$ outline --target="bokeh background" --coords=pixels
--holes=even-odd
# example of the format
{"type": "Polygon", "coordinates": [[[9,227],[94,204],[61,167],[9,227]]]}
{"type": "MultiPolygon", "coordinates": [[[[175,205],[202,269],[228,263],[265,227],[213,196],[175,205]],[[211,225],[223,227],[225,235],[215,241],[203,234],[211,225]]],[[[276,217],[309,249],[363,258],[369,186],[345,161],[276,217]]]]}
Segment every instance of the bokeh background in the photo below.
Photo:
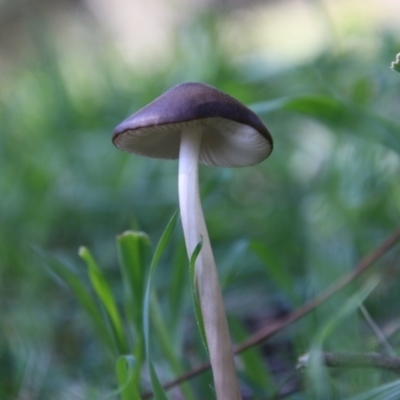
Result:
{"type": "MultiPolygon", "coordinates": [[[[76,253],[81,245],[90,247],[118,298],[122,286],[114,237],[128,229],[142,229],[155,243],[177,206],[177,162],[152,160],[122,153],[111,144],[111,131],[120,121],[170,87],[184,81],[201,81],[224,90],[258,112],[272,133],[276,144],[272,156],[260,165],[242,169],[200,168],[204,209],[224,289],[226,305],[237,342],[275,318],[288,313],[354,267],[357,261],[386,237],[400,224],[400,75],[389,68],[400,48],[400,2],[393,0],[272,0],[268,1],[214,0],[1,0],[0,11],[0,399],[101,399],[115,388],[114,366],[103,350],[87,316],[70,290],[46,265],[45,256],[58,258],[88,284],[87,269],[76,253]]],[[[262,372],[278,388],[289,380],[288,390],[295,399],[314,398],[292,375],[298,356],[309,349],[315,333],[354,291],[350,291],[259,349],[262,372]]],[[[367,308],[382,330],[392,328],[389,339],[393,348],[399,347],[399,250],[392,252],[379,267],[381,281],[368,298],[367,308]]],[[[373,336],[361,314],[356,313],[331,336],[327,348],[340,351],[373,349],[373,336]]],[[[167,305],[175,259],[185,259],[180,228],[157,275],[155,287],[161,300],[167,305]]],[[[346,398],[388,381],[391,377],[365,372],[354,377],[334,376],[335,395],[346,398]]],[[[195,331],[190,302],[184,297],[175,312],[183,319],[181,336],[187,344],[180,351],[188,369],[204,359],[204,354],[189,347],[195,331]]],[[[241,377],[249,398],[267,398],[272,394],[253,382],[243,369],[241,377]]],[[[162,381],[174,377],[167,367],[159,369],[162,381]]]]}

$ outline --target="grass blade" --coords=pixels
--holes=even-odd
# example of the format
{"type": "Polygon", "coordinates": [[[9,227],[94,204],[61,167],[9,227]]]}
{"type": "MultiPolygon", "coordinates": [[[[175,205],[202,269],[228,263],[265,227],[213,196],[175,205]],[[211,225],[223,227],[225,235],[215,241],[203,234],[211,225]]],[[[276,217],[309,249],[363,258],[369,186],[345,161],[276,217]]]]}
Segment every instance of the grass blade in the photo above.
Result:
{"type": "Polygon", "coordinates": [[[331,388],[329,383],[329,379],[327,371],[322,362],[321,355],[323,344],[341,322],[351,314],[354,313],[375,288],[379,281],[376,277],[374,277],[369,279],[363,287],[346,301],[343,306],[338,308],[339,311],[332,317],[328,321],[316,335],[312,343],[309,362],[307,369],[310,389],[315,392],[317,398],[328,399],[332,397],[331,388]]]}
{"type": "Polygon", "coordinates": [[[142,316],[145,280],[145,268],[150,252],[150,241],[148,235],[142,232],[136,231],[127,231],[117,237],[117,242],[119,263],[123,279],[124,295],[124,303],[126,319],[129,322],[133,345],[133,352],[137,366],[133,380],[135,387],[140,388],[140,378],[142,366],[145,358],[145,346],[143,328],[143,320],[142,316]]]}
{"type": "Polygon", "coordinates": [[[357,310],[362,305],[364,301],[371,293],[375,288],[379,282],[379,280],[376,276],[369,279],[361,289],[348,299],[345,303],[339,310],[325,325],[320,331],[317,335],[315,342],[318,346],[322,346],[322,344],[338,325],[344,319],[357,310]]]}
{"type": "Polygon", "coordinates": [[[400,125],[396,122],[376,113],[369,109],[361,107],[353,103],[348,101],[330,97],[318,95],[296,95],[294,96],[288,96],[265,102],[257,103],[252,106],[252,110],[260,114],[267,114],[282,109],[297,112],[315,118],[328,125],[337,128],[338,126],[355,135],[362,134],[362,138],[368,138],[383,144],[390,149],[400,153],[400,139],[398,133],[400,130],[400,125]]]}
{"type": "Polygon", "coordinates": [[[195,311],[195,316],[202,342],[207,354],[209,354],[208,346],[205,331],[204,325],[198,293],[196,280],[195,267],[196,261],[202,247],[202,239],[197,245],[190,259],[189,267],[190,275],[190,280],[192,297],[195,311]]]}
{"type": "Polygon", "coordinates": [[[140,400],[141,398],[136,386],[134,378],[137,367],[136,362],[134,357],[130,355],[119,357],[116,364],[116,373],[119,385],[119,391],[121,400],[140,400]]]}
{"type": "Polygon", "coordinates": [[[128,352],[128,348],[124,333],[123,327],[117,306],[114,299],[111,289],[109,285],[96,262],[90,252],[86,247],[81,247],[79,250],[80,257],[86,262],[88,269],[90,280],[95,291],[110,320],[111,326],[118,348],[120,354],[125,354],[128,352]]]}
{"type": "MultiPolygon", "coordinates": [[[[171,339],[172,334],[165,324],[162,317],[162,313],[159,306],[157,298],[154,292],[150,300],[150,308],[151,320],[157,333],[157,338],[161,348],[169,362],[171,369],[176,376],[179,376],[186,371],[182,366],[173,345],[173,341],[171,339]]],[[[183,382],[180,386],[183,395],[186,400],[194,400],[195,397],[190,388],[190,386],[187,382],[183,382]]]]}
{"type": "Polygon", "coordinates": [[[145,281],[145,265],[147,265],[147,258],[150,251],[150,241],[148,235],[142,232],[132,231],[127,231],[117,237],[117,243],[120,269],[123,277],[125,312],[128,319],[136,332],[142,331],[142,314],[144,293],[145,281]]]}
{"type": "Polygon", "coordinates": [[[152,385],[153,393],[155,400],[168,400],[166,393],[160,382],[152,362],[150,358],[149,357],[148,363],[149,361],[149,367],[150,377],[152,385]]]}
{"type": "Polygon", "coordinates": [[[150,325],[149,321],[150,317],[150,297],[152,280],[155,270],[164,251],[171,238],[173,232],[177,224],[179,213],[176,211],[168,223],[157,245],[151,264],[146,287],[143,308],[143,328],[145,345],[147,360],[148,361],[150,377],[155,399],[158,400],[167,400],[165,392],[159,380],[151,359],[150,336],[150,325]]]}
{"type": "Polygon", "coordinates": [[[348,400],[396,400],[400,398],[400,380],[396,380],[396,381],[374,388],[366,392],[353,397],[348,400]]]}
{"type": "Polygon", "coordinates": [[[187,276],[187,258],[186,249],[182,240],[180,243],[176,245],[174,253],[175,255],[173,261],[174,268],[173,269],[168,292],[168,297],[170,300],[168,328],[171,332],[175,344],[180,346],[182,329],[181,330],[182,317],[180,319],[181,311],[185,303],[184,298],[187,288],[186,282],[187,276]]]}
{"type": "Polygon", "coordinates": [[[44,261],[49,270],[57,276],[67,285],[90,318],[94,326],[94,330],[98,335],[109,351],[114,355],[118,354],[115,341],[114,341],[108,326],[107,321],[104,319],[101,311],[87,289],[80,280],[68,267],[58,260],[54,258],[37,251],[38,253],[44,261]]]}
{"type": "MultiPolygon", "coordinates": [[[[271,393],[277,389],[272,378],[261,352],[259,348],[251,348],[239,355],[243,369],[243,373],[246,381],[254,390],[257,395],[264,397],[268,397],[271,393]]],[[[231,328],[231,333],[235,343],[241,342],[248,336],[248,332],[241,321],[235,318],[231,318],[229,324],[231,328]]]]}
{"type": "Polygon", "coordinates": [[[263,262],[263,266],[265,267],[265,271],[268,275],[271,280],[284,292],[288,298],[296,303],[300,302],[299,301],[293,289],[292,282],[288,277],[290,275],[286,269],[281,263],[272,250],[268,248],[265,244],[260,241],[252,241],[250,244],[250,250],[260,258],[263,262]]]}

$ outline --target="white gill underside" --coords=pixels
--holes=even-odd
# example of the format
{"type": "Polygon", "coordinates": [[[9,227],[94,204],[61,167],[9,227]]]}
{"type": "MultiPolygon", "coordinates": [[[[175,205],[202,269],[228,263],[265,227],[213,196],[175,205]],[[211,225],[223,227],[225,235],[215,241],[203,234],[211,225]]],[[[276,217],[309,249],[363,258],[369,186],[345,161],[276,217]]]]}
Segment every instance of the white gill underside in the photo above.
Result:
{"type": "Polygon", "coordinates": [[[247,166],[257,164],[266,158],[271,153],[271,146],[267,139],[254,129],[246,125],[220,118],[211,118],[190,122],[164,125],[138,129],[124,132],[116,138],[115,143],[118,147],[124,150],[151,157],[169,159],[178,159],[182,131],[187,132],[201,128],[203,133],[202,144],[198,162],[208,165],[215,165],[231,167],[247,166]]]}

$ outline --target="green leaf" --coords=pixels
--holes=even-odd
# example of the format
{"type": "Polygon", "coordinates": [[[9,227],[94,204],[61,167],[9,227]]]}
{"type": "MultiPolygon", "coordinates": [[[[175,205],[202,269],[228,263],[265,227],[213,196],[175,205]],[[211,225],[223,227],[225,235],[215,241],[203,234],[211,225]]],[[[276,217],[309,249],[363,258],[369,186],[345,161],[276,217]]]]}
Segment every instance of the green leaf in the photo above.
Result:
{"type": "Polygon", "coordinates": [[[146,351],[147,357],[150,353],[150,349],[149,345],[150,341],[149,334],[149,319],[150,295],[152,279],[154,273],[160,259],[169,241],[176,226],[178,219],[178,211],[176,211],[170,220],[159,241],[154,254],[151,264],[145,292],[143,311],[143,327],[144,335],[146,346],[146,351]]]}
{"type": "Polygon", "coordinates": [[[398,400],[400,397],[400,380],[396,380],[394,381],[374,388],[363,393],[353,397],[348,400],[398,400]]]}
{"type": "Polygon", "coordinates": [[[173,215],[167,225],[158,243],[151,262],[150,273],[152,274],[157,266],[160,259],[167,245],[170,241],[173,232],[177,224],[179,217],[179,212],[177,209],[173,215]]]}
{"type": "Polygon", "coordinates": [[[116,343],[117,343],[120,354],[125,354],[128,352],[128,348],[125,337],[123,327],[119,313],[110,287],[90,252],[86,247],[81,247],[79,250],[79,255],[87,264],[89,275],[92,285],[97,295],[109,318],[116,343]]]}
{"type": "Polygon", "coordinates": [[[151,264],[145,292],[143,311],[143,328],[145,345],[147,360],[148,361],[150,377],[153,390],[156,400],[166,400],[167,398],[164,389],[160,383],[152,362],[151,354],[150,339],[150,300],[151,286],[154,273],[161,257],[168,243],[169,243],[174,230],[177,224],[179,214],[177,210],[168,223],[157,245],[151,264]]]}
{"type": "Polygon", "coordinates": [[[168,400],[166,393],[160,382],[151,360],[151,359],[148,360],[149,364],[149,367],[150,377],[152,385],[153,393],[155,400],[168,400]]]}
{"type": "Polygon", "coordinates": [[[197,245],[190,259],[189,269],[190,273],[191,292],[195,311],[195,316],[202,342],[207,354],[209,354],[208,346],[205,331],[198,292],[196,280],[196,275],[195,271],[196,261],[202,247],[202,239],[197,245]]]}
{"type": "Polygon", "coordinates": [[[96,333],[108,349],[115,355],[118,353],[116,347],[115,342],[101,311],[87,289],[85,287],[77,276],[65,265],[56,259],[36,250],[46,264],[47,267],[67,285],[83,308],[86,311],[92,322],[96,333]]]}
{"type": "Polygon", "coordinates": [[[187,278],[187,256],[185,247],[182,240],[175,248],[173,263],[174,266],[168,291],[169,305],[170,303],[169,312],[169,329],[172,330],[174,341],[180,343],[180,338],[182,331],[180,330],[182,321],[181,315],[181,311],[184,305],[184,297],[187,287],[185,278],[187,278]]]}
{"type": "MultiPolygon", "coordinates": [[[[185,370],[181,364],[175,350],[174,350],[171,330],[166,327],[156,294],[154,292],[150,294],[150,310],[151,322],[154,326],[154,331],[156,332],[158,342],[174,374],[177,376],[181,375],[185,370]]],[[[162,237],[159,245],[156,250],[153,268],[155,268],[167,244],[170,243],[171,235],[177,223],[177,214],[176,219],[172,218],[170,228],[167,227],[165,233],[162,237]]],[[[178,286],[175,281],[175,288],[178,293],[171,293],[172,297],[177,296],[174,301],[182,300],[182,295],[184,288],[184,283],[183,281],[185,269],[177,268],[178,272],[176,272],[174,267],[174,275],[176,280],[180,282],[178,286]]],[[[185,399],[194,399],[195,397],[190,388],[189,384],[186,382],[180,386],[185,399]]],[[[182,256],[182,252],[178,252],[178,260],[175,259],[174,265],[176,266],[182,256]]],[[[185,251],[183,253],[184,257],[186,257],[185,251]]],[[[180,262],[184,267],[185,263],[180,262]]]]}
{"type": "Polygon", "coordinates": [[[331,398],[329,380],[327,372],[323,365],[321,358],[321,353],[323,344],[332,333],[343,320],[356,311],[363,302],[370,294],[374,289],[378,283],[378,279],[374,277],[368,280],[361,289],[352,296],[341,306],[338,305],[338,312],[329,319],[327,323],[323,326],[312,341],[312,345],[310,353],[310,357],[306,371],[309,377],[309,381],[310,387],[314,389],[317,398],[326,399],[331,398]]]}
{"type": "Polygon", "coordinates": [[[133,329],[137,332],[142,331],[142,314],[144,293],[145,281],[145,267],[150,249],[150,241],[148,235],[142,232],[132,231],[127,231],[117,237],[117,245],[118,249],[119,263],[123,279],[125,311],[127,318],[134,327],[133,329]]]}
{"type": "Polygon", "coordinates": [[[336,122],[341,120],[348,115],[348,110],[344,105],[344,103],[334,98],[320,95],[304,94],[306,95],[299,95],[287,96],[269,101],[257,103],[251,106],[252,110],[259,114],[267,114],[282,109],[293,111],[320,119],[326,122],[336,122]]]}
{"type": "Polygon", "coordinates": [[[323,342],[333,331],[338,325],[341,322],[352,313],[356,311],[364,301],[371,293],[375,288],[379,282],[379,280],[376,276],[370,278],[363,286],[363,287],[347,300],[344,305],[337,309],[340,310],[329,319],[329,320],[316,336],[316,340],[312,341],[318,346],[316,347],[321,347],[323,342]]]}
{"type": "Polygon", "coordinates": [[[251,109],[260,114],[267,114],[281,109],[295,112],[312,117],[334,128],[340,128],[353,135],[357,135],[378,142],[400,154],[400,124],[374,112],[369,109],[361,107],[348,101],[326,96],[305,94],[307,95],[301,95],[287,96],[270,101],[257,103],[252,105],[251,109]]]}
{"type": "Polygon", "coordinates": [[[268,275],[275,283],[281,290],[285,292],[286,296],[293,301],[297,302],[297,298],[294,292],[293,287],[293,282],[285,268],[283,268],[280,262],[272,251],[266,245],[259,241],[253,241],[250,245],[250,250],[254,252],[263,262],[263,266],[265,267],[265,271],[268,275]]]}
{"type": "MultiPolygon", "coordinates": [[[[181,365],[176,351],[173,346],[173,342],[171,339],[173,333],[166,326],[162,317],[162,313],[159,306],[158,300],[154,292],[150,300],[150,307],[151,321],[154,327],[154,330],[157,334],[157,338],[161,348],[175,376],[179,376],[185,372],[185,368],[181,365]]],[[[195,397],[190,388],[190,386],[187,382],[183,382],[180,386],[184,398],[188,400],[194,400],[195,397]]]]}
{"type": "Polygon", "coordinates": [[[116,364],[116,373],[119,385],[119,392],[122,400],[140,400],[141,397],[135,384],[135,371],[137,367],[136,362],[134,357],[130,355],[119,357],[116,364]]]}
{"type": "MultiPolygon", "coordinates": [[[[253,347],[241,353],[235,357],[239,357],[243,366],[242,371],[247,383],[253,386],[254,390],[259,393],[260,397],[271,397],[265,394],[271,394],[274,389],[275,392],[276,387],[264,359],[263,355],[258,347],[253,347]]],[[[239,343],[248,337],[249,333],[244,327],[241,321],[235,318],[231,318],[229,322],[232,336],[235,342],[239,343]]]]}

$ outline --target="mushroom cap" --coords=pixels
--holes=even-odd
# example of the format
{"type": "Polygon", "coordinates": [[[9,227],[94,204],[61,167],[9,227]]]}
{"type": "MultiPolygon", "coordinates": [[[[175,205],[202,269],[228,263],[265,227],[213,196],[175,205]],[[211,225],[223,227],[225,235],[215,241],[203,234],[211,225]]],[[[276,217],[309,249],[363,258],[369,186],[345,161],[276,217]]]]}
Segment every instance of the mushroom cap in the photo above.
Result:
{"type": "Polygon", "coordinates": [[[273,147],[273,140],[267,128],[255,113],[234,98],[206,84],[189,82],[175,86],[119,124],[114,130],[112,140],[116,147],[125,151],[154,158],[173,159],[179,158],[180,140],[181,134],[190,129],[199,129],[203,132],[199,157],[199,162],[204,164],[237,167],[257,164],[269,156],[273,147]]]}

